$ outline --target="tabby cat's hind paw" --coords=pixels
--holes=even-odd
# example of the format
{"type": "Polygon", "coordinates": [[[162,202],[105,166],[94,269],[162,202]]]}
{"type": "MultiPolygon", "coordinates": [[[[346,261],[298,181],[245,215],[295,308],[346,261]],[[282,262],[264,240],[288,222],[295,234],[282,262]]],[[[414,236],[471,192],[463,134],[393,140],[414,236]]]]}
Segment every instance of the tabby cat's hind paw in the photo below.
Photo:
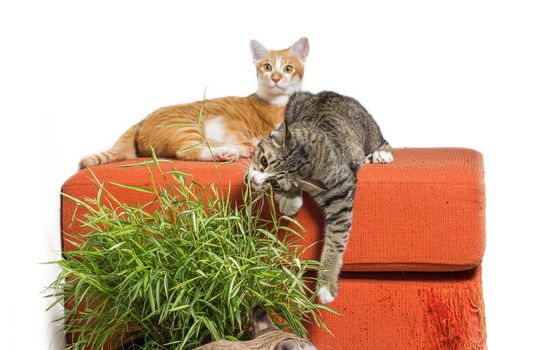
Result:
{"type": "Polygon", "coordinates": [[[322,286],[319,290],[317,296],[318,294],[318,298],[321,304],[328,304],[332,302],[336,297],[336,293],[334,296],[330,291],[330,290],[329,286],[322,286]]]}

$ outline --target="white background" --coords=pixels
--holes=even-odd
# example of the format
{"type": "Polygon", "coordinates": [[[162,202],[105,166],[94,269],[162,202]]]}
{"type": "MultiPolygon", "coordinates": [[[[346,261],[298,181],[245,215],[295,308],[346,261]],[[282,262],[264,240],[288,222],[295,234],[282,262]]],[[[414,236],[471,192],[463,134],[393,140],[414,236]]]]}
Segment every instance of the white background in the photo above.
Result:
{"type": "Polygon", "coordinates": [[[537,344],[539,293],[537,285],[538,227],[537,145],[539,108],[539,11],[534,1],[456,1],[448,2],[420,1],[322,2],[269,0],[256,2],[194,1],[184,4],[178,1],[16,1],[0,3],[0,138],[3,160],[1,164],[1,248],[0,349],[59,349],[60,337],[53,339],[54,329],[48,325],[54,313],[43,312],[47,304],[39,293],[58,271],[37,263],[57,258],[59,247],[59,192],[62,183],[76,171],[80,156],[108,148],[124,130],[158,107],[200,99],[206,86],[208,97],[251,94],[257,86],[247,42],[254,37],[273,50],[286,47],[302,36],[310,38],[311,48],[303,88],[313,91],[329,89],[357,97],[379,122],[385,135],[395,147],[457,146],[474,148],[484,153],[487,196],[487,249],[484,261],[484,288],[489,349],[529,349],[537,344]]]}

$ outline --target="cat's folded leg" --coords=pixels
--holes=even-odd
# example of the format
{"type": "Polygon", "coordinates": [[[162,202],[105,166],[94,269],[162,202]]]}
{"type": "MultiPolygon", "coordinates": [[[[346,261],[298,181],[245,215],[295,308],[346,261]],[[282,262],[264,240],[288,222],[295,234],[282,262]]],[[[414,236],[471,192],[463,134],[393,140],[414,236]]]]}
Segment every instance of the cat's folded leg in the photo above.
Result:
{"type": "Polygon", "coordinates": [[[234,147],[238,149],[239,153],[239,157],[244,158],[250,158],[253,156],[254,152],[254,146],[250,144],[242,144],[238,145],[234,145],[234,147]]]}
{"type": "Polygon", "coordinates": [[[217,146],[217,147],[205,145],[197,145],[191,148],[187,147],[176,152],[175,157],[177,159],[189,161],[224,161],[222,162],[231,161],[235,161],[241,156],[239,148],[240,147],[224,145],[226,146],[217,146]]]}
{"type": "MultiPolygon", "coordinates": [[[[211,147],[212,154],[214,159],[220,161],[235,161],[241,158],[251,158],[251,151],[250,146],[245,145],[231,144],[226,144],[221,146],[215,147],[211,147]]],[[[206,146],[207,151],[202,154],[203,157],[208,157],[210,161],[212,159],[206,146]]]]}
{"type": "Polygon", "coordinates": [[[291,216],[296,214],[303,205],[303,200],[301,192],[287,193],[283,193],[275,192],[274,197],[277,202],[279,206],[279,211],[287,216],[291,216]]]}
{"type": "Polygon", "coordinates": [[[203,156],[208,156],[210,161],[213,154],[214,160],[223,161],[233,161],[237,160],[240,156],[240,151],[233,146],[221,146],[219,147],[211,147],[211,154],[208,148],[205,154],[203,150],[203,156]]]}

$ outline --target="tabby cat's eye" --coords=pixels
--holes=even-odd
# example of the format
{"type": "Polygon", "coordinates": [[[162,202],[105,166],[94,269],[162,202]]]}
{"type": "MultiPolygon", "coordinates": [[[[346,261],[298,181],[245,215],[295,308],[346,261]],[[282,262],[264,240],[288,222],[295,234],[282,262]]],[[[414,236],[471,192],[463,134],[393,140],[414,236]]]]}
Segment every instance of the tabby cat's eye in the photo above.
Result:
{"type": "Polygon", "coordinates": [[[293,67],[290,65],[286,65],[284,68],[284,72],[287,73],[291,73],[293,71],[293,67]]]}
{"type": "Polygon", "coordinates": [[[263,69],[266,71],[270,71],[272,70],[272,66],[269,64],[267,63],[263,65],[263,69]]]}
{"type": "Polygon", "coordinates": [[[267,168],[268,164],[267,158],[264,156],[263,155],[260,159],[260,163],[264,169],[267,168]]]}

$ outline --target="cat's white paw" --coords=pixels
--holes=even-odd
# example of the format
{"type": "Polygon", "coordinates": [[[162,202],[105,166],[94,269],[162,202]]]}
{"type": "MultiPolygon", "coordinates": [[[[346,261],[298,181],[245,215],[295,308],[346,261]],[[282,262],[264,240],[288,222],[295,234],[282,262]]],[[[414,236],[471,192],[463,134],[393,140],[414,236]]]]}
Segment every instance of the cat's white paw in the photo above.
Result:
{"type": "Polygon", "coordinates": [[[372,153],[372,163],[379,164],[389,163],[393,161],[393,157],[392,152],[382,150],[378,150],[372,153]]]}
{"type": "Polygon", "coordinates": [[[318,294],[318,298],[321,304],[328,304],[332,302],[335,298],[331,293],[329,287],[325,286],[323,286],[319,289],[318,294]]]}
{"type": "Polygon", "coordinates": [[[214,148],[212,150],[214,155],[217,160],[222,161],[233,161],[237,160],[240,156],[240,153],[238,149],[231,147],[224,146],[220,147],[214,148]]]}
{"type": "Polygon", "coordinates": [[[279,208],[280,212],[288,216],[295,215],[303,205],[303,201],[302,196],[292,197],[292,198],[284,196],[285,195],[275,194],[275,198],[279,204],[279,208]]]}

